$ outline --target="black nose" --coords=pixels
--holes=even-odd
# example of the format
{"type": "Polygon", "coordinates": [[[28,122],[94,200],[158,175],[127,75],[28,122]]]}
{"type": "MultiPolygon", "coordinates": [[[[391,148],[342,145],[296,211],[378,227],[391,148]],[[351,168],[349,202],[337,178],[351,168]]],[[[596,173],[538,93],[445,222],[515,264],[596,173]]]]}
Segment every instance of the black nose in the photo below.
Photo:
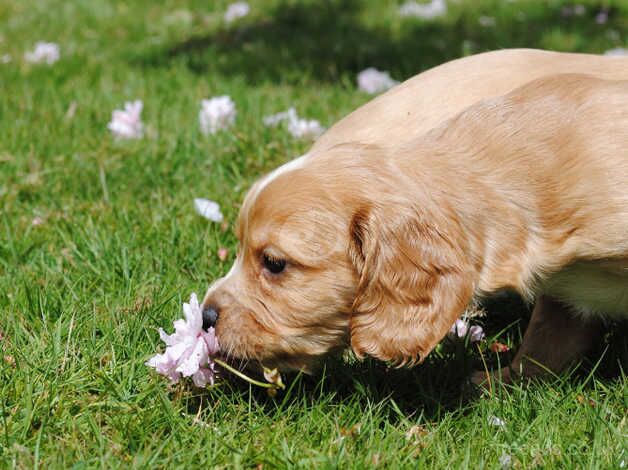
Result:
{"type": "Polygon", "coordinates": [[[218,318],[218,312],[216,308],[212,306],[207,306],[203,309],[202,316],[203,320],[203,324],[202,329],[206,330],[211,327],[214,327],[218,318]]]}

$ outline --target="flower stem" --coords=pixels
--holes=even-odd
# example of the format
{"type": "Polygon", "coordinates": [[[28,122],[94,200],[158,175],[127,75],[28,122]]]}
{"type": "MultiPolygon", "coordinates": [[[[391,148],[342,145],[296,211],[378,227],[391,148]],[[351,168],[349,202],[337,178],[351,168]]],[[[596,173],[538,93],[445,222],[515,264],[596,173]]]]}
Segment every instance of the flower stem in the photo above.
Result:
{"type": "Polygon", "coordinates": [[[232,367],[226,363],[218,359],[213,359],[213,361],[225,369],[244,380],[254,385],[261,387],[270,389],[278,387],[274,384],[261,382],[251,378],[243,373],[232,367]]]}

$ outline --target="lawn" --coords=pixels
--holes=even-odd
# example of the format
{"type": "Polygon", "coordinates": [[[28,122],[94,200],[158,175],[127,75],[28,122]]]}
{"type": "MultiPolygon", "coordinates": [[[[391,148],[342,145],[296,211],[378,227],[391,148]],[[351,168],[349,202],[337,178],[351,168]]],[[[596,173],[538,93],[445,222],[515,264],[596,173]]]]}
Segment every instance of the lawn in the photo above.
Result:
{"type": "Polygon", "coordinates": [[[525,326],[525,306],[511,297],[486,304],[491,316],[481,321],[490,338],[478,348],[445,345],[414,370],[390,370],[374,361],[332,360],[318,377],[286,376],[287,390],[273,398],[234,379],[208,391],[170,384],[143,365],[160,346],[157,327],[170,328],[191,291],[202,295],[210,282],[227,271],[237,246],[232,230],[240,202],[251,183],[261,174],[305,151],[310,143],[292,138],[285,129],[264,127],[262,117],[295,106],[299,114],[328,126],[370,98],[356,88],[355,74],[372,65],[401,80],[447,60],[485,50],[522,46],[598,53],[628,44],[628,4],[625,0],[586,2],[583,14],[570,14],[567,1],[450,1],[447,15],[428,21],[398,16],[396,1],[250,0],[251,14],[227,26],[222,18],[228,1],[0,0],[0,56],[9,55],[0,68],[0,468],[445,468],[617,468],[628,465],[628,394],[626,325],[616,325],[608,340],[578,368],[544,383],[498,389],[492,396],[477,397],[465,385],[465,376],[484,360],[493,365],[509,358],[488,348],[493,338],[516,347],[525,326]],[[198,130],[199,100],[225,94],[232,96],[238,112],[234,127],[207,137],[198,130]],[[113,110],[136,98],[144,102],[145,138],[116,142],[106,127],[113,110]],[[62,58],[52,65],[28,64],[22,57],[39,40],[58,42],[62,58]],[[220,202],[226,224],[212,223],[194,213],[193,198],[204,197],[220,202]],[[221,262],[216,251],[228,247],[229,259],[221,262]],[[600,11],[609,13],[605,23],[595,21],[600,11]]]}

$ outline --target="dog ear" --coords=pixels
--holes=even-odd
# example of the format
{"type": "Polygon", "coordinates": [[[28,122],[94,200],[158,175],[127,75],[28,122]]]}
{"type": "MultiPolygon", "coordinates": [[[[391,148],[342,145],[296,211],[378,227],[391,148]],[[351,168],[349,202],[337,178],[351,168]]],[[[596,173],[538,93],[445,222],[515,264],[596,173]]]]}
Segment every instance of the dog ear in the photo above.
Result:
{"type": "Polygon", "coordinates": [[[456,224],[452,214],[451,219],[443,214],[438,218],[419,209],[402,203],[385,208],[381,206],[362,208],[355,213],[351,225],[350,258],[360,278],[350,324],[351,346],[358,357],[369,355],[384,361],[390,361],[400,366],[421,362],[443,337],[472,300],[474,275],[465,255],[464,234],[456,224]]]}

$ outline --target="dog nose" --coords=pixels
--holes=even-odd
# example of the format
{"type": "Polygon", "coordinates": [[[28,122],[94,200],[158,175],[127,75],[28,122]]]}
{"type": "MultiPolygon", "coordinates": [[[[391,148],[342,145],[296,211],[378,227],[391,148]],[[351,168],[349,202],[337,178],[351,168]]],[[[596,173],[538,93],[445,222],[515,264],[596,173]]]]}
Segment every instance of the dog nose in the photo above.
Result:
{"type": "Polygon", "coordinates": [[[216,307],[209,305],[211,306],[205,306],[202,313],[203,323],[202,327],[204,331],[211,327],[214,327],[217,321],[218,317],[218,311],[216,307]]]}

